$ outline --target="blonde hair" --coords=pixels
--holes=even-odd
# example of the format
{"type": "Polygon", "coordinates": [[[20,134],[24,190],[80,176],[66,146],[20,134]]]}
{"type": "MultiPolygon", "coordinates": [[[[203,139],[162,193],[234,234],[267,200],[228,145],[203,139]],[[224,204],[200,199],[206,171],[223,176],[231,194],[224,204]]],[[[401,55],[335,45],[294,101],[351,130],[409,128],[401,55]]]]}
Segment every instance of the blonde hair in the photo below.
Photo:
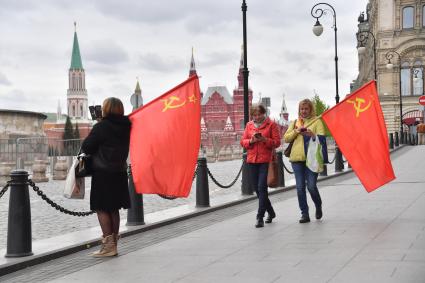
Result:
{"type": "Polygon", "coordinates": [[[267,112],[266,107],[265,109],[264,105],[260,104],[254,104],[251,106],[250,113],[251,116],[255,114],[255,113],[264,114],[267,112]]]}
{"type": "Polygon", "coordinates": [[[122,116],[124,115],[124,108],[122,103],[120,99],[114,97],[110,97],[106,99],[105,99],[103,103],[102,110],[102,115],[103,117],[107,117],[111,115],[122,116]]]}
{"type": "Polygon", "coordinates": [[[299,102],[298,112],[298,115],[301,116],[300,110],[302,105],[308,105],[310,109],[310,117],[315,117],[316,115],[315,107],[314,106],[313,102],[309,99],[305,99],[299,102]]]}

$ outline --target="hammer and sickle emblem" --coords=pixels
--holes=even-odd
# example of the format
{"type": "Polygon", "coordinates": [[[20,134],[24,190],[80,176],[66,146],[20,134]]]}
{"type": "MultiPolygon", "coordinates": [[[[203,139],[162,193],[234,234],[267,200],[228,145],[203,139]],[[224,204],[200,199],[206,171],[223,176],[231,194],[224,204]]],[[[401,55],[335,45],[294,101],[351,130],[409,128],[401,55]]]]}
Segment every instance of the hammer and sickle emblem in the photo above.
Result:
{"type": "Polygon", "coordinates": [[[366,111],[371,105],[371,101],[369,101],[368,105],[366,107],[362,108],[361,109],[361,105],[365,103],[366,102],[365,99],[356,97],[355,100],[356,101],[351,100],[347,100],[348,103],[352,103],[356,111],[356,117],[359,117],[359,114],[362,112],[366,111]]]}
{"type": "Polygon", "coordinates": [[[164,102],[164,107],[162,111],[163,112],[167,111],[169,109],[173,109],[181,107],[185,105],[186,101],[187,100],[185,100],[179,104],[177,104],[179,100],[180,102],[180,98],[176,96],[172,96],[167,99],[160,100],[164,102]],[[175,101],[176,103],[174,103],[175,101]]]}

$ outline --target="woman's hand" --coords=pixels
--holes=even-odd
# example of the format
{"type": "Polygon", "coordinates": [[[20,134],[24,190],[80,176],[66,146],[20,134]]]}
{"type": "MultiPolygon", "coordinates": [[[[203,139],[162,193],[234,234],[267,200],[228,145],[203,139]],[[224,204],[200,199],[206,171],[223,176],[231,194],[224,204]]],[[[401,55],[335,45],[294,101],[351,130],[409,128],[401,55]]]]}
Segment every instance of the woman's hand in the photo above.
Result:
{"type": "Polygon", "coordinates": [[[310,129],[306,128],[303,128],[306,130],[301,130],[300,128],[300,134],[304,136],[308,136],[313,138],[314,140],[316,136],[310,129]]]}

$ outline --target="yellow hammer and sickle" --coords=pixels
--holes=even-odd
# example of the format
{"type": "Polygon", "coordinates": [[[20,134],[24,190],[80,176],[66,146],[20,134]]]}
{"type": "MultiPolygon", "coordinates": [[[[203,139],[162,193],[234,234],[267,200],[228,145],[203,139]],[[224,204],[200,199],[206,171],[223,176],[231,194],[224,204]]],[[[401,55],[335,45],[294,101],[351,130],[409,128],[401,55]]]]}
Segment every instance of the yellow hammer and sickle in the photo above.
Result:
{"type": "Polygon", "coordinates": [[[164,107],[162,111],[163,112],[168,111],[166,110],[170,109],[178,108],[185,105],[186,101],[186,100],[179,104],[173,104],[175,100],[176,101],[180,101],[180,98],[175,96],[171,96],[170,98],[166,99],[164,99],[160,100],[164,102],[164,107]]]}
{"type": "Polygon", "coordinates": [[[356,101],[351,100],[347,100],[348,103],[352,103],[356,111],[356,117],[359,117],[359,114],[362,112],[366,111],[371,105],[371,101],[369,101],[368,105],[366,107],[362,108],[361,107],[362,104],[365,103],[365,99],[356,97],[355,100],[356,101]]]}

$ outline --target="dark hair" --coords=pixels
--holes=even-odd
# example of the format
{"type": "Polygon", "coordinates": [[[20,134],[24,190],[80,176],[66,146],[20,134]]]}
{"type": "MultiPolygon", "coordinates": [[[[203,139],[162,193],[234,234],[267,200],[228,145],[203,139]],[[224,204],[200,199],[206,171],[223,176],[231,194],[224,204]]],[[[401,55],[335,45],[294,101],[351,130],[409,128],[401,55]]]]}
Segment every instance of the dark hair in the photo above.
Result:
{"type": "Polygon", "coordinates": [[[253,104],[251,107],[250,114],[251,116],[255,114],[255,113],[264,114],[267,112],[265,107],[263,106],[265,105],[259,104],[253,104]]]}
{"type": "Polygon", "coordinates": [[[102,116],[105,117],[112,116],[110,115],[123,116],[124,114],[124,108],[122,103],[120,99],[114,97],[110,97],[106,99],[105,99],[103,103],[102,110],[102,116]]]}

